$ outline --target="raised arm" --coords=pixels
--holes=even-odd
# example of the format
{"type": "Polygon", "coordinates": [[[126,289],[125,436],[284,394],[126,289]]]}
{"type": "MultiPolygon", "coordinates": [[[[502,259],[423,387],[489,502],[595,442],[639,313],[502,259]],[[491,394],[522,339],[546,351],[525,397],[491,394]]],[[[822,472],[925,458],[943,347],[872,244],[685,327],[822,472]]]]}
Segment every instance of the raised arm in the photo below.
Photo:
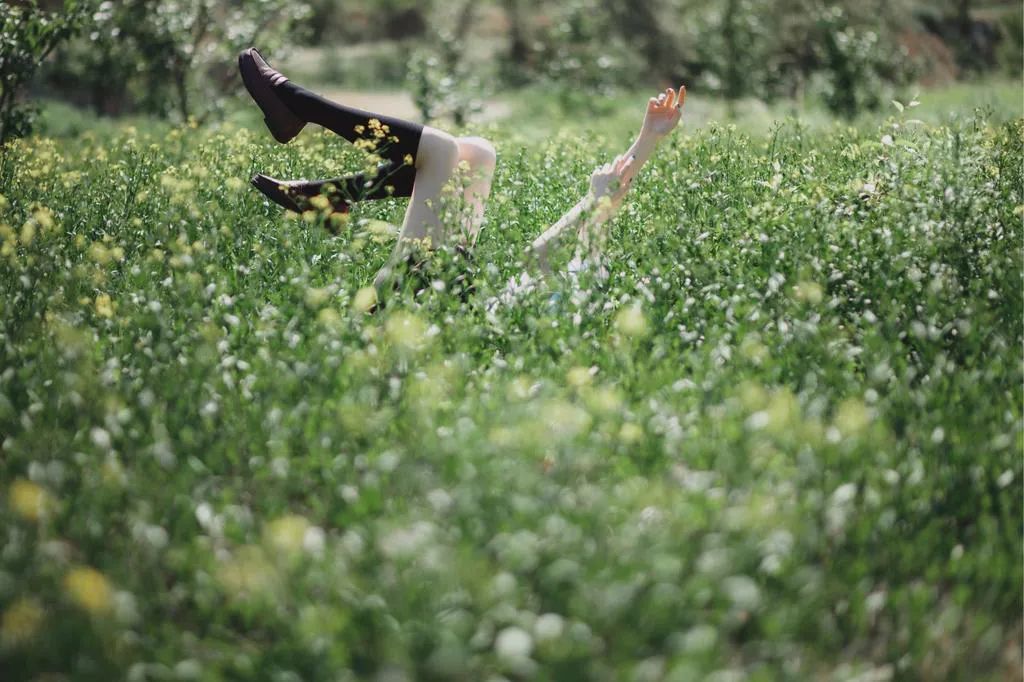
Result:
{"type": "Polygon", "coordinates": [[[551,247],[559,242],[567,232],[574,230],[583,241],[592,241],[601,227],[618,211],[637,173],[653,154],[659,142],[667,136],[679,123],[686,94],[685,85],[677,91],[671,88],[649,100],[640,133],[630,148],[611,163],[597,169],[592,176],[588,194],[554,224],[535,239],[527,251],[536,261],[543,274],[550,273],[548,258],[551,247]]]}

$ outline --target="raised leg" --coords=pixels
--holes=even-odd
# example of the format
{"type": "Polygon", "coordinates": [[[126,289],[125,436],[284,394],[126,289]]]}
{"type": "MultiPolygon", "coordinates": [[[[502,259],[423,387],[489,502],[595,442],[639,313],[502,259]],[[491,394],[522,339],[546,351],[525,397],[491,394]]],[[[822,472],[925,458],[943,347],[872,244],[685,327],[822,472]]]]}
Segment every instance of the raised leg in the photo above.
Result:
{"type": "MultiPolygon", "coordinates": [[[[335,185],[342,200],[378,199],[389,196],[406,197],[411,195],[418,164],[417,156],[424,127],[420,124],[347,106],[324,98],[295,84],[268,64],[254,47],[239,54],[239,66],[244,84],[265,115],[265,120],[275,138],[282,142],[290,141],[308,123],[315,123],[331,130],[365,151],[376,154],[381,160],[380,166],[372,176],[357,176],[326,181],[335,185]]],[[[292,185],[288,190],[298,198],[312,196],[320,192],[321,187],[292,185]]]]}
{"type": "Polygon", "coordinates": [[[495,149],[489,141],[480,137],[461,137],[456,140],[459,151],[458,160],[460,168],[464,168],[466,176],[463,180],[463,210],[462,223],[463,235],[468,245],[474,244],[484,223],[485,208],[491,189],[497,158],[495,149]]]}
{"type": "Polygon", "coordinates": [[[453,198],[450,182],[454,177],[458,167],[459,149],[456,138],[447,133],[428,126],[423,129],[416,159],[416,180],[397,243],[388,262],[375,277],[374,284],[380,288],[390,277],[395,265],[405,257],[413,244],[427,242],[432,246],[441,245],[446,239],[445,221],[447,210],[453,198]],[[449,192],[444,192],[447,185],[449,192]]]}

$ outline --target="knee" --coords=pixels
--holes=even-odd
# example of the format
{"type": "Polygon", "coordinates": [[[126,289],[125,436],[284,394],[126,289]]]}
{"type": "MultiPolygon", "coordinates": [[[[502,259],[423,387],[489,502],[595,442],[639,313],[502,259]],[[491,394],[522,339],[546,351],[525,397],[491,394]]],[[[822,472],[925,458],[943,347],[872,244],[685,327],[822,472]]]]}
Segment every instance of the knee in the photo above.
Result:
{"type": "Polygon", "coordinates": [[[422,136],[418,153],[418,166],[439,170],[449,171],[455,168],[459,161],[460,150],[458,141],[451,135],[442,131],[431,128],[426,128],[422,136]]]}
{"type": "Polygon", "coordinates": [[[495,148],[489,141],[481,137],[463,137],[457,139],[459,151],[459,161],[466,161],[472,168],[493,171],[496,165],[497,156],[495,148]]]}

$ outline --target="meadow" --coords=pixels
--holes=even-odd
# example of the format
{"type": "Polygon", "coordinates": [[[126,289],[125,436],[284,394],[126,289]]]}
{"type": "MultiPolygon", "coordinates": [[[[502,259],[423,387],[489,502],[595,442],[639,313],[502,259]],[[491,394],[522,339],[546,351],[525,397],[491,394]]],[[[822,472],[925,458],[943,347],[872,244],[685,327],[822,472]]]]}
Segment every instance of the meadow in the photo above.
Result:
{"type": "Polygon", "coordinates": [[[925,96],[853,125],[788,119],[752,129],[707,117],[684,125],[642,173],[607,239],[608,282],[557,280],[504,306],[488,303],[520,269],[522,248],[583,194],[591,169],[627,145],[640,110],[540,133],[528,117],[480,128],[499,148],[498,174],[477,254],[476,292],[465,298],[448,292],[442,256],[435,288],[394,292],[372,313],[367,286],[389,252],[404,203],[361,204],[344,223],[319,213],[287,216],[247,186],[253,171],[308,178],[358,169],[363,161],[337,138],[309,130],[285,148],[240,117],[212,126],[87,125],[50,116],[50,135],[13,142],[0,155],[0,665],[9,680],[336,679],[736,681],[788,679],[859,680],[1019,679],[1021,670],[1024,399],[1022,268],[1024,125],[1020,110],[918,114],[932,105],[925,96]],[[635,116],[627,130],[606,122],[635,116]]]}

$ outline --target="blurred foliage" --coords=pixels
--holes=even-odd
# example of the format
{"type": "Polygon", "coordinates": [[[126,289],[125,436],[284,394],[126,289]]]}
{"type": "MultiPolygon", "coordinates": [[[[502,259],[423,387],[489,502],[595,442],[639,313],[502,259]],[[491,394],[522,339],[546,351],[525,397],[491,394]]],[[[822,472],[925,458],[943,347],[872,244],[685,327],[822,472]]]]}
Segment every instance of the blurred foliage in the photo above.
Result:
{"type": "Polygon", "coordinates": [[[0,667],[5,679],[666,680],[775,680],[1020,679],[1023,492],[1022,253],[1024,122],[970,115],[923,125],[912,101],[855,128],[832,122],[815,131],[791,121],[757,137],[718,123],[672,137],[639,177],[606,242],[609,282],[561,279],[504,307],[489,304],[521,266],[522,249],[576,200],[592,167],[625,144],[621,125],[601,134],[577,116],[531,145],[513,129],[491,129],[501,159],[484,230],[476,247],[477,293],[463,300],[444,290],[399,291],[373,316],[367,284],[390,251],[404,202],[360,204],[336,238],[323,230],[324,213],[286,217],[244,183],[254,168],[285,177],[340,174],[365,162],[334,136],[307,131],[287,147],[233,125],[90,129],[73,139],[16,139],[0,159],[0,581],[0,667]]]}
{"type": "MultiPolygon", "coordinates": [[[[640,84],[677,85],[681,82],[729,100],[817,97],[835,113],[849,118],[890,101],[894,91],[915,78],[969,76],[999,68],[1020,76],[1024,28],[1020,3],[943,0],[939,3],[916,0],[638,0],[628,3],[606,0],[467,0],[445,3],[404,0],[303,0],[287,3],[258,0],[80,0],[73,4],[90,8],[87,29],[46,60],[43,83],[35,90],[111,115],[146,113],[183,120],[219,112],[225,95],[239,87],[233,56],[240,48],[257,43],[269,51],[306,42],[324,47],[324,78],[342,79],[356,86],[409,84],[425,118],[449,117],[463,122],[487,93],[482,84],[498,81],[503,89],[538,83],[558,93],[566,109],[600,110],[599,95],[640,84]],[[349,49],[376,43],[388,46],[387,53],[349,49]]],[[[28,85],[40,61],[54,49],[39,41],[33,57],[5,60],[5,71],[28,85]]],[[[70,16],[67,11],[53,13],[61,0],[46,0],[52,39],[68,35],[53,28],[70,16]]],[[[10,51],[14,35],[29,39],[32,31],[6,31],[10,51]]],[[[8,25],[23,12],[4,13],[8,25]]],[[[13,107],[14,95],[5,94],[6,107],[13,107]]],[[[7,130],[24,127],[12,120],[7,130]]]]}
{"type": "MultiPolygon", "coordinates": [[[[908,0],[883,1],[769,0],[641,0],[629,3],[595,0],[552,2],[545,0],[476,0],[419,6],[413,18],[389,4],[378,11],[372,2],[319,0],[320,14],[348,40],[361,40],[342,26],[351,17],[353,26],[365,26],[365,16],[376,17],[382,25],[363,30],[368,39],[386,35],[420,38],[435,57],[430,66],[441,70],[432,79],[459,82],[468,74],[463,65],[467,60],[478,79],[492,74],[491,59],[454,60],[458,68],[447,71],[445,53],[472,53],[473,31],[466,31],[465,17],[472,15],[478,43],[489,43],[498,32],[502,46],[491,51],[501,83],[513,86],[541,82],[561,93],[568,107],[589,106],[595,99],[578,95],[582,91],[603,93],[638,82],[677,83],[684,80],[706,92],[717,92],[734,101],[748,96],[766,100],[810,94],[819,97],[836,113],[848,117],[890,101],[892,91],[918,76],[928,75],[930,55],[911,56],[910,50],[923,34],[936,35],[951,46],[965,68],[1020,70],[1020,11],[1007,10],[985,20],[971,19],[975,3],[965,0],[931,3],[908,0]]],[[[325,44],[334,44],[334,32],[323,34],[325,44]]]]}
{"type": "Polygon", "coordinates": [[[80,27],[88,9],[88,3],[82,0],[65,0],[59,10],[51,11],[41,7],[33,0],[22,3],[0,2],[0,144],[29,132],[37,110],[33,105],[20,99],[24,89],[32,80],[37,70],[52,52],[63,42],[69,39],[80,27]]]}
{"type": "Polygon", "coordinates": [[[432,0],[376,0],[369,2],[358,0],[307,0],[310,10],[308,17],[300,23],[308,31],[313,44],[334,45],[339,43],[366,42],[422,37],[428,28],[428,18],[433,7],[446,8],[449,3],[437,3],[432,0]]]}
{"type": "Polygon", "coordinates": [[[215,111],[224,95],[240,85],[234,58],[239,50],[253,44],[275,47],[291,31],[295,23],[306,16],[308,9],[302,2],[284,4],[268,0],[126,0],[121,2],[95,1],[88,32],[61,49],[48,70],[50,86],[103,114],[142,112],[186,120],[192,116],[203,117],[215,111]]]}
{"type": "Polygon", "coordinates": [[[467,38],[473,19],[474,1],[448,5],[448,11],[434,19],[438,27],[435,39],[418,48],[409,60],[408,81],[414,100],[424,121],[433,121],[443,117],[452,120],[459,128],[466,124],[470,115],[479,111],[482,107],[483,98],[489,94],[478,69],[473,67],[467,51],[467,38]]]}
{"type": "Polygon", "coordinates": [[[526,60],[538,75],[590,89],[635,82],[639,72],[649,79],[675,83],[687,82],[705,91],[718,92],[730,100],[753,96],[765,100],[802,94],[807,87],[815,86],[828,105],[843,116],[876,107],[885,100],[885,86],[903,84],[913,72],[897,39],[898,27],[907,26],[906,3],[828,3],[818,0],[708,0],[693,2],[674,0],[646,0],[628,5],[600,0],[577,0],[548,11],[551,27],[535,30],[530,39],[535,53],[526,60]]]}

